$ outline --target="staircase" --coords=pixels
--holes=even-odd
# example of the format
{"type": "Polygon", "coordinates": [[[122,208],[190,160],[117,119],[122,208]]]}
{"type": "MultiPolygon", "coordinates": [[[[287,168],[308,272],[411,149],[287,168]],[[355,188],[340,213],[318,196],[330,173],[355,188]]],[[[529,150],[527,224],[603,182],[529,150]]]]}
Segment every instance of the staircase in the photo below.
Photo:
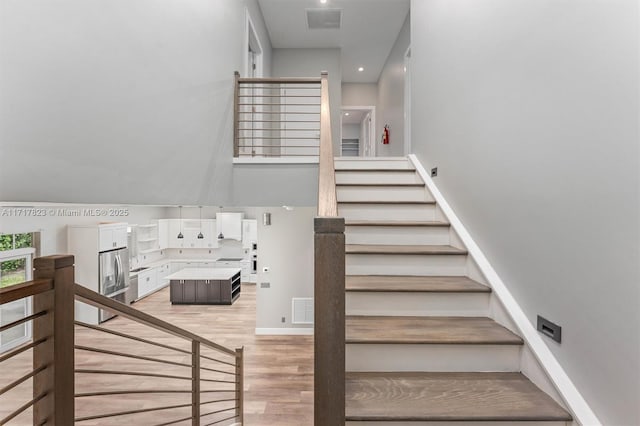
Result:
{"type": "Polygon", "coordinates": [[[458,425],[481,421],[483,426],[502,425],[566,425],[572,423],[572,416],[552,398],[521,373],[524,340],[510,329],[490,318],[492,294],[472,260],[408,158],[346,159],[335,160],[338,214],[345,218],[346,289],[346,424],[379,426],[458,425]]]}

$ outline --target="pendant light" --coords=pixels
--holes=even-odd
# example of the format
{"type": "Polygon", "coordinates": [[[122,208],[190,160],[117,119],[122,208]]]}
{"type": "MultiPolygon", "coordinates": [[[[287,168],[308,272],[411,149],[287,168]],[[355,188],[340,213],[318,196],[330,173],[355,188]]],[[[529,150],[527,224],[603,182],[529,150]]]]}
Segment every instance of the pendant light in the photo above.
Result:
{"type": "Polygon", "coordinates": [[[199,206],[200,227],[200,231],[198,235],[197,234],[197,239],[204,239],[204,237],[202,233],[202,206],[199,206]]]}
{"type": "Polygon", "coordinates": [[[179,233],[177,236],[178,239],[183,239],[184,237],[184,236],[182,232],[182,206],[179,206],[180,228],[179,233]]]}

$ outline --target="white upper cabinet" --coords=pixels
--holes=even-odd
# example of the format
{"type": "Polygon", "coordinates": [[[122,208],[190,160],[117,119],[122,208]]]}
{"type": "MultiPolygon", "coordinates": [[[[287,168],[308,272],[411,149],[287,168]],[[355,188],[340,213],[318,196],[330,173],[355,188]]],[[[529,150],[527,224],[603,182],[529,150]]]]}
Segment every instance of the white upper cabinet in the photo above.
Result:
{"type": "Polygon", "coordinates": [[[160,230],[161,247],[165,248],[218,248],[218,243],[216,231],[215,220],[209,219],[204,219],[201,221],[198,219],[170,219],[166,220],[162,220],[160,226],[166,228],[166,231],[160,230]],[[201,232],[204,238],[197,237],[201,232]],[[183,238],[177,238],[181,232],[183,238]]]}
{"type": "Polygon", "coordinates": [[[217,235],[218,239],[233,239],[238,241],[242,241],[242,225],[243,213],[216,213],[217,235]]]}
{"type": "Polygon", "coordinates": [[[257,242],[257,220],[247,219],[242,220],[242,238],[243,248],[248,249],[252,249],[252,244],[257,242]]]}
{"type": "Polygon", "coordinates": [[[127,223],[115,223],[113,224],[102,224],[98,226],[99,234],[99,252],[127,247],[127,223]]]}

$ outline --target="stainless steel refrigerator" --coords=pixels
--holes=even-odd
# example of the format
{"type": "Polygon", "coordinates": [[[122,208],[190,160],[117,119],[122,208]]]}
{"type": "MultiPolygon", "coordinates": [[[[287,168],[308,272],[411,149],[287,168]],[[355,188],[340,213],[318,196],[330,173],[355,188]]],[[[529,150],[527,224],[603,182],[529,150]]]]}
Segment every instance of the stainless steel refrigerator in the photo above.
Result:
{"type": "MultiPolygon", "coordinates": [[[[129,257],[127,248],[120,249],[102,252],[99,253],[99,286],[98,290],[100,294],[122,303],[130,303],[127,299],[127,295],[129,287],[129,257]]],[[[115,316],[111,312],[100,309],[99,322],[101,323],[115,316]]]]}

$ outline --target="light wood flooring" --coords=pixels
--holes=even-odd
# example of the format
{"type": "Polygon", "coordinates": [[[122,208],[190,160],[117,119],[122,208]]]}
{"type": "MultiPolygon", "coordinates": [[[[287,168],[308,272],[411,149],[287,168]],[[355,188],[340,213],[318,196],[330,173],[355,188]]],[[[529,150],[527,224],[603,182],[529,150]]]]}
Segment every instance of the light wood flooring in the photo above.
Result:
{"type": "MultiPolygon", "coordinates": [[[[232,349],[245,346],[245,425],[277,426],[299,426],[313,424],[313,336],[255,336],[256,293],[254,285],[243,285],[241,297],[232,306],[204,306],[188,305],[172,306],[169,302],[169,289],[164,289],[134,304],[134,307],[232,349]]],[[[78,398],[76,402],[76,417],[129,410],[190,403],[190,393],[157,393],[78,398]]],[[[76,375],[76,393],[129,389],[147,389],[177,391],[190,389],[190,380],[81,373],[76,375]]],[[[143,344],[94,330],[76,327],[76,344],[188,364],[191,355],[143,344]]],[[[150,362],[76,349],[76,369],[123,370],[187,377],[190,373],[190,367],[150,362]]],[[[155,425],[189,416],[190,408],[177,409],[78,422],[77,425],[155,425]]],[[[115,318],[103,324],[108,328],[183,349],[190,349],[190,343],[123,318],[115,318]]],[[[31,370],[31,350],[0,365],[0,388],[31,370]]],[[[32,397],[30,380],[0,398],[0,419],[32,397]]],[[[234,407],[234,401],[225,401],[201,406],[202,414],[234,407]]],[[[233,399],[232,391],[203,394],[202,401],[233,399]]],[[[7,425],[31,425],[31,412],[28,410],[7,425]]],[[[206,360],[202,366],[232,373],[234,367],[206,360]]],[[[202,418],[203,425],[229,417],[233,412],[227,411],[202,418]]],[[[233,389],[233,384],[202,383],[202,389],[233,389]]],[[[234,379],[227,373],[206,372],[203,376],[209,379],[234,379]]],[[[227,361],[231,359],[209,350],[202,350],[204,355],[227,361]]],[[[233,420],[217,424],[232,424],[233,420]]],[[[190,421],[175,424],[188,425],[190,421]]]]}

